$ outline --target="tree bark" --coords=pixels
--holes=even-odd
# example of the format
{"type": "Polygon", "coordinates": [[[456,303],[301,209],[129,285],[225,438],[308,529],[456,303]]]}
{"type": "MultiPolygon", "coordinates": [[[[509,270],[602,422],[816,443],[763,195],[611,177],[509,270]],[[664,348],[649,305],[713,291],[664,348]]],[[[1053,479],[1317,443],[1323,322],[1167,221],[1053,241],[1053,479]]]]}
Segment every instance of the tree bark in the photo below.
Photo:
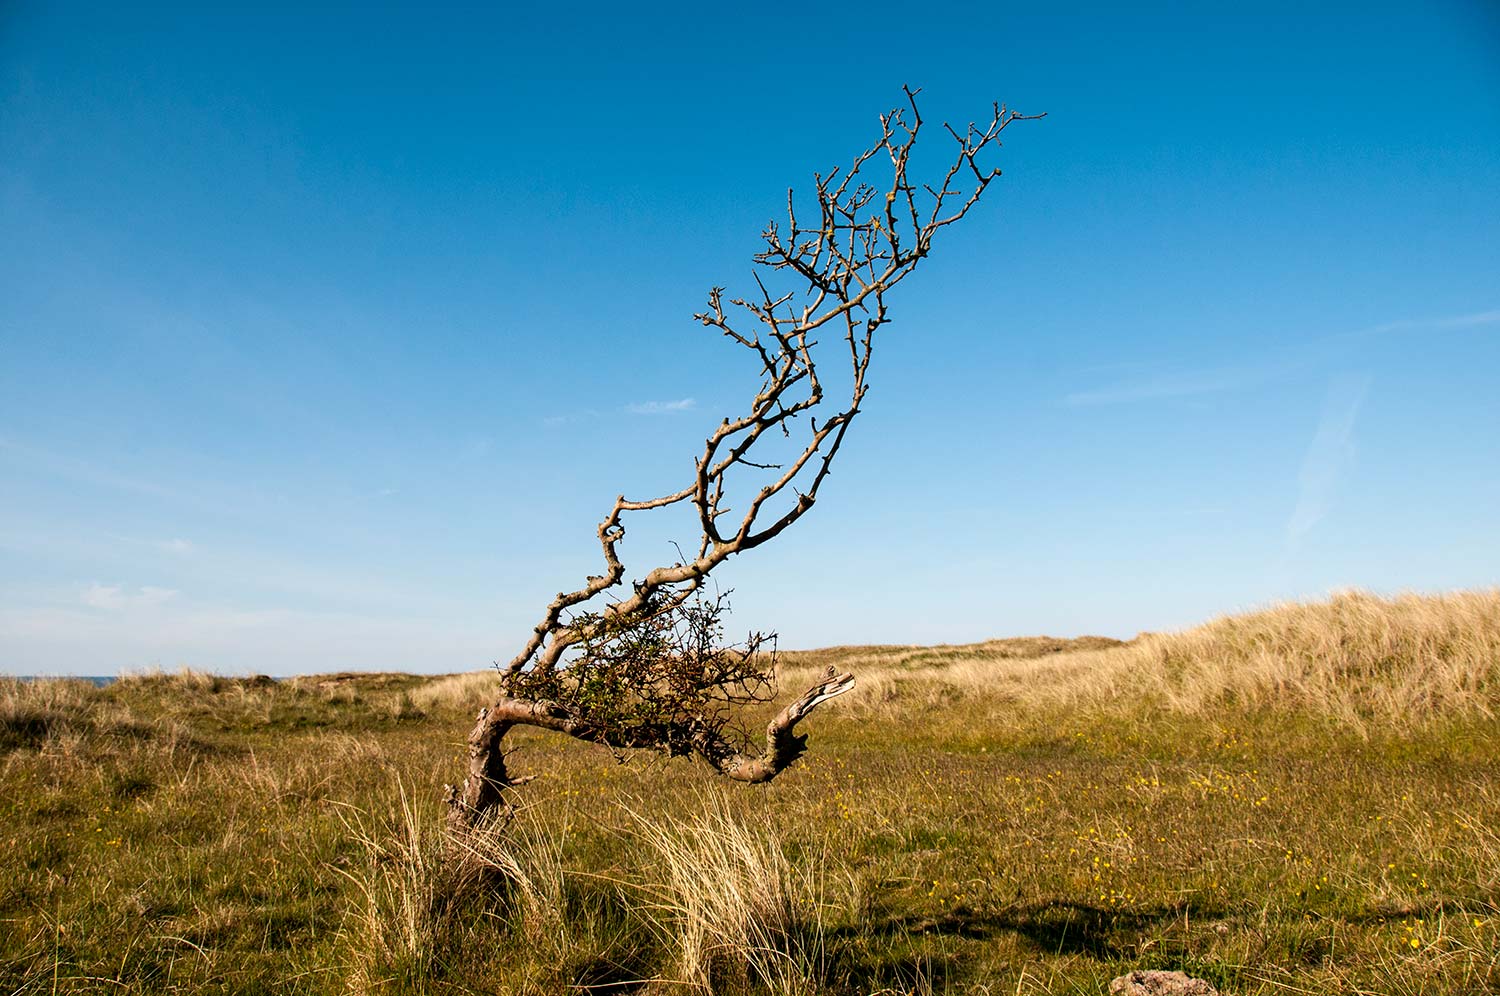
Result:
{"type": "MultiPolygon", "coordinates": [[[[659,731],[649,728],[607,730],[591,725],[557,703],[502,696],[479,712],[468,739],[468,767],[463,786],[448,786],[449,821],[456,828],[470,827],[484,814],[498,809],[503,804],[505,789],[528,782],[531,777],[513,778],[506,767],[503,740],[513,727],[521,725],[550,730],[578,739],[616,748],[658,748],[663,741],[659,731]]],[[[739,782],[756,784],[770,781],[806,753],[807,736],[795,733],[796,725],[819,705],[854,688],[855,676],[829,668],[826,677],[781,710],[767,723],[764,748],[756,755],[736,749],[715,729],[708,727],[690,733],[693,752],[726,778],[739,782]]]]}

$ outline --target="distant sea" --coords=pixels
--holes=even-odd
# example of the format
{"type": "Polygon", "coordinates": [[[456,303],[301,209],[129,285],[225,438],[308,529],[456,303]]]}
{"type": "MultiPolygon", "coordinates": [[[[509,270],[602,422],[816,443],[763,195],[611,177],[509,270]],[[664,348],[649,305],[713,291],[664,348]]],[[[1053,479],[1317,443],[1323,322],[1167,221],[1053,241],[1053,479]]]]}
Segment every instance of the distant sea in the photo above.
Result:
{"type": "MultiPolygon", "coordinates": [[[[117,681],[117,676],[52,675],[16,675],[12,677],[20,681],[53,680],[58,679],[77,680],[87,682],[97,687],[104,687],[117,681]]],[[[281,681],[281,678],[273,678],[272,680],[281,681]]],[[[1,674],[0,677],[8,677],[1,674]]]]}

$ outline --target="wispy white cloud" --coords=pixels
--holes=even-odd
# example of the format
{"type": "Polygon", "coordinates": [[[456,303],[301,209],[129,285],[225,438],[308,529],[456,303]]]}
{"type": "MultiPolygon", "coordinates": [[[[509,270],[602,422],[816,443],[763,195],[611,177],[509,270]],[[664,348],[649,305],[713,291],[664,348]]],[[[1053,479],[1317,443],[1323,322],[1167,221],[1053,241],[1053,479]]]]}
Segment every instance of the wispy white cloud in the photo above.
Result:
{"type": "Polygon", "coordinates": [[[1151,376],[1143,379],[1120,382],[1103,388],[1069,393],[1064,398],[1064,404],[1074,407],[1086,407],[1125,404],[1141,401],[1209,395],[1248,388],[1265,379],[1261,374],[1220,370],[1208,370],[1151,376]]]}
{"type": "Polygon", "coordinates": [[[114,611],[160,606],[178,595],[177,590],[151,586],[140,587],[133,592],[121,586],[92,583],[80,593],[80,601],[91,608],[114,611]]]}
{"type": "Polygon", "coordinates": [[[1341,479],[1353,463],[1355,453],[1354,430],[1359,411],[1368,393],[1372,378],[1369,374],[1337,376],[1329,386],[1317,429],[1305,455],[1299,476],[1299,491],[1296,504],[1286,525],[1288,552],[1295,552],[1305,537],[1328,513],[1332,507],[1341,479]]]}
{"type": "Polygon", "coordinates": [[[487,458],[491,453],[493,446],[493,440],[488,437],[479,437],[469,441],[461,447],[458,456],[459,460],[474,460],[487,458]]]}
{"type": "Polygon", "coordinates": [[[1355,336],[1367,336],[1409,331],[1423,331],[1470,328],[1500,324],[1500,309],[1461,315],[1420,319],[1398,320],[1374,326],[1351,333],[1355,336]]]}
{"type": "Polygon", "coordinates": [[[155,482],[119,474],[105,467],[67,455],[32,447],[0,436],[0,452],[42,473],[91,486],[169,499],[182,499],[182,495],[155,482]]]}
{"type": "Polygon", "coordinates": [[[1500,309],[1464,314],[1392,321],[1350,332],[1338,333],[1308,340],[1291,349],[1281,360],[1263,361],[1244,367],[1143,373],[1103,387],[1072,392],[1064,395],[1063,404],[1073,407],[1107,406],[1157,400],[1213,395],[1251,389],[1289,377],[1317,363],[1319,354],[1338,344],[1383,335],[1478,328],[1500,324],[1500,309]]]}
{"type": "MultiPolygon", "coordinates": [[[[128,550],[151,550],[179,557],[188,557],[198,549],[192,541],[180,537],[158,538],[150,538],[112,533],[106,533],[99,537],[128,550]]],[[[56,549],[61,545],[54,539],[45,545],[50,549],[56,549]]],[[[0,546],[9,545],[10,537],[0,535],[0,546]]],[[[97,551],[97,547],[91,547],[91,551],[97,551]]],[[[78,532],[70,534],[76,537],[78,532]]]]}
{"type": "Polygon", "coordinates": [[[599,413],[592,409],[585,409],[574,412],[558,414],[542,417],[542,425],[551,428],[572,424],[596,417],[599,413]]]}
{"type": "Polygon", "coordinates": [[[630,414],[641,415],[667,414],[691,410],[696,408],[696,400],[692,398],[684,398],[679,400],[659,401],[649,401],[629,404],[625,406],[625,411],[630,414]]]}
{"type": "Polygon", "coordinates": [[[652,400],[627,404],[616,410],[604,412],[593,409],[586,409],[546,416],[541,419],[543,426],[553,428],[573,424],[620,412],[631,415],[665,415],[697,409],[697,401],[693,397],[673,400],[652,400]]]}

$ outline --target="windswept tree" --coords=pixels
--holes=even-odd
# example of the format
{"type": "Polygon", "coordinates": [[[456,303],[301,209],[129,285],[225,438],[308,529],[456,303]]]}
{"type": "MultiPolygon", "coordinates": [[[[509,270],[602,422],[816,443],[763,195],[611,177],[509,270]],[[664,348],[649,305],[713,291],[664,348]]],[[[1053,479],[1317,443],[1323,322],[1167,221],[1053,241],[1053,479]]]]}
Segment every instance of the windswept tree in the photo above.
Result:
{"type": "Polygon", "coordinates": [[[724,597],[704,587],[716,567],[779,536],[813,508],[837,453],[866,398],[870,365],[880,330],[888,323],[887,297],[929,254],[940,232],[966,217],[1001,171],[992,161],[1006,127],[1024,116],[995,103],[989,121],[960,130],[943,125],[953,144],[944,171],[921,183],[908,173],[923,125],[914,90],[905,90],[906,104],[880,117],[880,138],[845,167],[815,176],[812,200],[801,203],[789,190],[785,222],[770,222],[755,261],[755,293],[730,299],[716,286],[697,321],[728,339],[759,377],[759,389],[742,412],[724,418],[707,437],[678,491],[637,501],[620,495],[597,527],[604,571],[552,600],[516,656],[501,668],[499,694],[470,732],[467,779],[449,792],[453,819],[466,824],[500,804],[506,788],[521,782],[507,768],[503,740],[515,725],[539,727],[619,750],[648,749],[674,756],[697,755],[729,779],[752,783],[770,781],[805,752],[807,739],[795,729],[818,705],[852,688],[855,678],[834,669],[774,715],[758,744],[736,720],[747,708],[774,699],[774,638],[753,634],[742,644],[723,640],[724,597]],[[629,581],[620,554],[627,517],[675,507],[690,509],[699,535],[677,557],[629,581]]]}

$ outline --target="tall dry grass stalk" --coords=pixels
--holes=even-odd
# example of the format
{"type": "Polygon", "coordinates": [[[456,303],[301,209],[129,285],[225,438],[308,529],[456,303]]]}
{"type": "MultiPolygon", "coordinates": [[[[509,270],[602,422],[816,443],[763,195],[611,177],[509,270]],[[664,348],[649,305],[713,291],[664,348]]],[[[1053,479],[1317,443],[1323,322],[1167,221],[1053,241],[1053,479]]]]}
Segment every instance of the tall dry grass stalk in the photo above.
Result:
{"type": "Polygon", "coordinates": [[[804,996],[816,992],[826,969],[822,907],[823,897],[821,863],[814,861],[799,869],[787,861],[780,833],[770,822],[753,829],[738,818],[720,796],[707,795],[695,816],[650,820],[633,813],[633,834],[651,851],[659,877],[643,886],[651,897],[649,922],[660,925],[663,944],[674,953],[680,981],[706,992],[721,991],[721,987],[757,986],[777,996],[804,996]]]}
{"type": "Polygon", "coordinates": [[[577,946],[573,921],[569,915],[563,845],[569,834],[566,828],[545,827],[527,808],[483,824],[450,841],[463,863],[480,873],[495,873],[504,884],[504,905],[511,934],[535,960],[561,966],[577,946]]]}
{"type": "Polygon", "coordinates": [[[352,913],[344,929],[351,939],[350,992],[373,993],[392,981],[421,984],[433,975],[447,930],[451,927],[444,915],[444,853],[440,822],[421,816],[398,778],[396,818],[383,826],[367,812],[351,809],[341,814],[350,837],[358,844],[363,861],[352,870],[334,867],[354,885],[360,904],[352,913]]]}
{"type": "Polygon", "coordinates": [[[383,821],[362,810],[346,809],[343,823],[364,859],[351,870],[336,869],[355,886],[357,902],[345,921],[351,993],[374,993],[390,987],[421,991],[455,968],[462,973],[493,957],[495,946],[504,944],[519,954],[513,961],[515,992],[541,992],[576,950],[586,946],[568,912],[562,845],[567,833],[544,827],[525,811],[508,813],[454,836],[436,809],[417,806],[398,777],[392,793],[397,803],[383,821]]]}
{"type": "MultiPolygon", "coordinates": [[[[1038,644],[1030,655],[1014,641],[917,651],[906,648],[849,648],[839,651],[859,676],[859,687],[832,707],[864,716],[893,719],[917,706],[940,707],[964,700],[986,700],[1005,709],[1109,708],[1162,709],[1191,716],[1219,715],[1229,708],[1293,710],[1319,716],[1361,731],[1383,726],[1404,731],[1445,719],[1492,718],[1500,713],[1500,590],[1386,597],[1355,591],[1340,593],[1321,603],[1281,605],[1249,614],[1228,616],[1180,633],[1142,635],[1130,643],[1096,649],[1038,644]]],[[[800,681],[798,662],[820,667],[825,653],[792,656],[787,681],[800,681]]]]}

